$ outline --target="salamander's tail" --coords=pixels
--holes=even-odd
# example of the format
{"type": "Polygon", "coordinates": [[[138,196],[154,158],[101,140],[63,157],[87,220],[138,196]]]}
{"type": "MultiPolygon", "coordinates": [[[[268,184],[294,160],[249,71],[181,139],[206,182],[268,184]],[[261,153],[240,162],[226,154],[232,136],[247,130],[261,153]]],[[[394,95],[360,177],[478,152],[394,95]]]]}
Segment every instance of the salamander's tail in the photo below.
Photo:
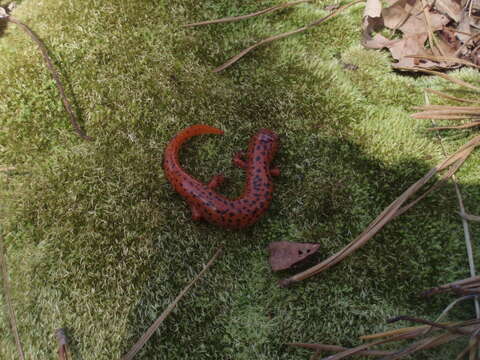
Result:
{"type": "Polygon", "coordinates": [[[191,138],[198,135],[207,134],[223,134],[224,132],[217,128],[206,125],[193,125],[188,127],[181,131],[171,140],[167,146],[165,153],[165,162],[168,158],[168,160],[178,163],[178,155],[180,148],[183,143],[187,141],[191,138]]]}

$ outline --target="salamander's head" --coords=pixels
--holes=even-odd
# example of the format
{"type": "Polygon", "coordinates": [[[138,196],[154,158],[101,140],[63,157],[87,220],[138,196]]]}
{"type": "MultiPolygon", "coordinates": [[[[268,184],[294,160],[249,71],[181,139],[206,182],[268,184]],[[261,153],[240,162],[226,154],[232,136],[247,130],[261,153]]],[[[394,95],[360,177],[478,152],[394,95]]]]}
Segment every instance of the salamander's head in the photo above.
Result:
{"type": "Polygon", "coordinates": [[[275,133],[272,131],[268,129],[260,129],[257,135],[258,144],[265,148],[268,158],[271,161],[275,155],[278,150],[279,144],[279,136],[275,133]]]}

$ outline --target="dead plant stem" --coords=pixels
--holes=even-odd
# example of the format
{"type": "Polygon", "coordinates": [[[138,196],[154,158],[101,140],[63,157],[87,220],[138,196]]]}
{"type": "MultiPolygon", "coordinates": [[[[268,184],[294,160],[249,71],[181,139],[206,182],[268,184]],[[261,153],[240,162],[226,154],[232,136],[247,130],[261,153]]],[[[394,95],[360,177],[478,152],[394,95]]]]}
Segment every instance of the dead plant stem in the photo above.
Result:
{"type": "Polygon", "coordinates": [[[268,38],[264,39],[249,47],[243,50],[239,53],[220,66],[214,69],[213,72],[219,72],[224,70],[229,67],[235,63],[251,51],[260,46],[271,42],[285,38],[289,36],[303,32],[312,28],[324,22],[337,15],[344,10],[354,5],[365,1],[363,0],[355,0],[339,8],[328,15],[305,26],[291,31],[272,36],[268,38]]]}
{"type": "Polygon", "coordinates": [[[252,13],[245,15],[233,17],[227,17],[219,19],[199,22],[183,25],[183,27],[192,27],[212,24],[232,22],[239,21],[250,18],[270,13],[279,10],[294,6],[303,3],[309,2],[312,0],[300,0],[289,3],[286,3],[265,9],[252,13]]]}
{"type": "Polygon", "coordinates": [[[44,60],[55,82],[61,98],[65,109],[69,117],[71,123],[75,131],[82,139],[90,141],[94,140],[84,132],[79,123],[77,117],[70,104],[66,96],[64,88],[59,75],[49,55],[47,49],[40,38],[26,25],[15,18],[11,16],[7,16],[7,20],[15,24],[21,28],[38,46],[42,54],[44,60]]]}
{"type": "Polygon", "coordinates": [[[222,247],[220,247],[213,256],[210,260],[191,282],[183,289],[175,299],[164,311],[139,339],[126,354],[122,356],[121,360],[132,360],[163,322],[170,314],[192,286],[194,285],[213,264],[216,259],[221,255],[223,251],[222,247]]]}
{"type": "MultiPolygon", "coordinates": [[[[473,256],[473,251],[470,233],[468,221],[465,217],[461,216],[464,233],[465,240],[470,273],[471,278],[476,276],[476,270],[474,261],[473,256]]],[[[458,184],[458,182],[454,173],[451,178],[456,194],[458,201],[460,212],[461,215],[466,213],[465,210],[463,200],[458,184]]],[[[443,139],[439,131],[437,131],[437,136],[439,140],[442,151],[444,156],[448,156],[447,155],[443,139]]],[[[477,319],[480,318],[480,304],[476,296],[474,299],[474,304],[476,316],[477,319]]],[[[425,93],[425,101],[426,105],[430,105],[429,97],[427,93],[425,93]]],[[[436,127],[437,125],[433,119],[432,122],[433,126],[436,127]]]]}

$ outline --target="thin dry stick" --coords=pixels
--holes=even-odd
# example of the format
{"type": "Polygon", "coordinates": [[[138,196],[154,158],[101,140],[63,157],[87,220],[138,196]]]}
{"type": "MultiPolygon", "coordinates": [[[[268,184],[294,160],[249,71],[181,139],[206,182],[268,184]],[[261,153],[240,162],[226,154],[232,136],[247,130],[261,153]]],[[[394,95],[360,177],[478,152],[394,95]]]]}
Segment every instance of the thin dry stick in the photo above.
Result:
{"type": "Polygon", "coordinates": [[[460,98],[432,89],[426,88],[428,89],[424,89],[424,91],[435,94],[441,97],[452,100],[460,102],[473,103],[477,104],[480,103],[480,101],[478,100],[472,100],[468,99],[460,98]]]}
{"type": "Polygon", "coordinates": [[[166,318],[167,318],[177,305],[179,301],[183,298],[188,291],[202,276],[213,264],[216,259],[220,256],[223,250],[221,246],[213,256],[210,260],[191,282],[183,289],[175,299],[164,311],[132,347],[124,356],[122,356],[121,360],[131,360],[137,354],[158,328],[166,318]]]}
{"type": "Polygon", "coordinates": [[[349,349],[323,359],[321,360],[338,360],[343,359],[350,356],[355,355],[372,347],[375,346],[403,339],[405,339],[405,334],[400,334],[394,336],[387,339],[378,340],[373,342],[357,346],[357,347],[349,349]]]}
{"type": "Polygon", "coordinates": [[[183,25],[183,27],[192,27],[212,24],[232,22],[239,21],[253,17],[270,13],[279,10],[294,6],[298,4],[303,3],[309,2],[312,0],[300,0],[289,3],[286,3],[261,10],[257,12],[252,13],[245,15],[233,17],[227,17],[219,19],[199,22],[183,25]]]}
{"type": "Polygon", "coordinates": [[[480,106],[461,106],[439,105],[425,105],[423,106],[417,106],[413,107],[413,109],[422,110],[452,110],[456,111],[460,113],[474,113],[472,114],[479,113],[480,115],[480,106]]]}
{"type": "Polygon", "coordinates": [[[419,112],[421,113],[416,113],[411,115],[412,118],[417,119],[426,119],[447,120],[464,120],[472,118],[470,117],[472,116],[462,115],[449,115],[441,114],[430,112],[419,112]]]}
{"type": "Polygon", "coordinates": [[[450,76],[440,72],[432,70],[417,67],[411,68],[401,67],[397,67],[397,69],[408,71],[418,71],[431,74],[436,75],[458,85],[466,87],[472,89],[476,91],[480,91],[480,88],[456,78],[450,76]]]}
{"type": "Polygon", "coordinates": [[[460,217],[461,216],[466,219],[470,221],[479,222],[480,222],[480,216],[464,213],[460,213],[460,217]]]}
{"type": "MultiPolygon", "coordinates": [[[[472,245],[469,227],[468,222],[465,218],[462,218],[462,223],[463,227],[469,265],[470,272],[470,276],[472,277],[476,276],[475,263],[473,258],[473,254],[472,245]]],[[[465,210],[461,193],[455,175],[452,175],[452,180],[455,190],[459,205],[460,213],[464,215],[465,210]]],[[[480,304],[477,297],[474,301],[475,310],[477,319],[480,318],[480,304]]],[[[446,150],[441,135],[437,131],[437,136],[439,139],[442,150],[446,157],[446,150]]],[[[430,102],[427,94],[425,92],[425,100],[428,106],[430,102]]],[[[470,124],[466,124],[462,126],[465,128],[470,124]]],[[[432,120],[433,125],[436,127],[436,123],[432,120]]],[[[445,129],[445,127],[442,128],[445,129]]]]}
{"type": "Polygon", "coordinates": [[[7,20],[15,24],[21,28],[24,32],[28,34],[33,41],[37,44],[41,52],[45,62],[52,76],[55,81],[57,88],[59,92],[65,109],[69,116],[72,125],[75,131],[82,139],[90,141],[94,139],[87,135],[83,130],[79,124],[77,117],[72,108],[65,94],[65,91],[59,75],[51,59],[45,46],[41,40],[29,27],[18,20],[12,16],[8,16],[7,20]]]}
{"type": "Polygon", "coordinates": [[[480,283],[480,276],[476,276],[457,281],[440,286],[433,288],[427,290],[421,293],[421,296],[431,296],[435,294],[447,291],[453,288],[454,287],[468,287],[469,285],[478,286],[476,285],[480,283]]]}
{"type": "Polygon", "coordinates": [[[19,355],[20,359],[24,360],[25,358],[17,327],[17,322],[11,298],[8,276],[7,264],[5,254],[4,252],[3,237],[0,231],[0,266],[2,274],[3,282],[3,286],[5,301],[13,334],[14,334],[15,341],[19,355]]]}
{"type": "MultiPolygon", "coordinates": [[[[470,38],[465,41],[461,47],[459,47],[454,54],[454,56],[458,56],[464,49],[466,49],[469,43],[474,41],[478,39],[480,39],[480,33],[476,34],[473,34],[473,35],[466,33],[462,33],[462,34],[466,35],[470,35],[470,38]]],[[[462,32],[458,32],[460,33],[462,32]]]]}
{"type": "Polygon", "coordinates": [[[333,12],[328,15],[301,28],[280,34],[264,39],[257,43],[243,50],[238,54],[230,59],[222,65],[214,69],[213,72],[219,72],[227,68],[232,65],[240,59],[251,51],[260,46],[274,41],[282,39],[295,34],[300,33],[320,24],[326,21],[335,16],[344,10],[354,5],[365,1],[363,0],[356,0],[339,8],[333,12]]]}
{"type": "MultiPolygon", "coordinates": [[[[419,199],[415,200],[410,204],[404,205],[405,202],[416,193],[437,173],[453,167],[447,173],[445,177],[450,176],[459,168],[477,146],[480,145],[480,136],[477,136],[464,145],[455,153],[430,170],[427,174],[411,186],[379,215],[358,237],[341,250],[320,263],[302,272],[285,279],[280,280],[279,285],[285,287],[308,278],[322,272],[340,262],[365,244],[389,222],[416,204],[419,199]]],[[[419,197],[423,198],[423,195],[419,197]]]]}
{"type": "Polygon", "coordinates": [[[380,360],[395,360],[403,358],[418,351],[429,349],[452,341],[458,338],[461,335],[455,335],[448,333],[438,335],[423,339],[417,341],[398,351],[390,356],[386,356],[380,360]]]}
{"type": "Polygon", "coordinates": [[[462,59],[458,58],[444,56],[422,55],[407,55],[406,58],[426,59],[438,62],[444,61],[447,62],[456,63],[480,69],[480,66],[473,63],[467,60],[462,59]]]}
{"type": "Polygon", "coordinates": [[[432,131],[440,130],[457,129],[464,129],[471,128],[475,127],[480,126],[480,121],[476,121],[478,122],[474,122],[466,124],[455,126],[446,126],[438,127],[428,128],[425,130],[432,131]]]}
{"type": "MultiPolygon", "coordinates": [[[[322,344],[295,343],[287,343],[286,346],[298,347],[312,350],[316,350],[318,352],[322,351],[337,352],[348,350],[348,348],[342,346],[322,344]]],[[[394,354],[390,351],[374,350],[366,350],[358,353],[357,355],[374,356],[384,356],[394,354]]]]}
{"type": "Polygon", "coordinates": [[[435,49],[439,49],[438,50],[444,57],[443,49],[442,51],[441,47],[436,46],[436,42],[435,42],[432,29],[429,12],[430,8],[425,2],[424,0],[421,0],[424,17],[426,28],[427,26],[427,31],[429,43],[433,53],[435,49]]]}
{"type": "Polygon", "coordinates": [[[393,28],[391,32],[392,36],[395,34],[399,27],[403,25],[408,19],[412,14],[415,9],[415,6],[409,6],[409,7],[408,11],[404,14],[398,22],[393,28]]]}
{"type": "Polygon", "coordinates": [[[387,323],[391,323],[403,320],[406,321],[414,322],[423,324],[431,326],[437,328],[445,330],[453,334],[464,335],[470,335],[471,332],[460,327],[453,325],[454,326],[449,326],[438,323],[424,319],[417,318],[409,316],[401,315],[403,316],[398,316],[387,320],[387,323]]]}
{"type": "MultiPolygon", "coordinates": [[[[415,337],[421,333],[425,330],[428,330],[432,327],[428,325],[421,326],[414,326],[396,329],[391,330],[384,332],[360,336],[360,340],[371,340],[381,338],[388,337],[399,334],[404,334],[408,333],[410,337],[415,337]]],[[[444,325],[452,325],[456,323],[446,322],[448,323],[441,323],[444,325]]]]}

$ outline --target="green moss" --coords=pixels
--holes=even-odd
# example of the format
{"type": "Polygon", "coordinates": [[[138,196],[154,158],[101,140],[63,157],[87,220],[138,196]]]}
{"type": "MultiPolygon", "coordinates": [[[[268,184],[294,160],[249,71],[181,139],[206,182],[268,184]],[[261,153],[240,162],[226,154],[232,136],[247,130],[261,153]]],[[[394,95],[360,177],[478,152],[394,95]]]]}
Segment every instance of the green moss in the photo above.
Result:
{"type": "MultiPolygon", "coordinates": [[[[290,289],[280,289],[275,282],[293,271],[277,275],[268,270],[266,246],[277,240],[320,242],[322,248],[313,262],[322,260],[351,241],[379,212],[444,156],[434,135],[425,132],[426,122],[409,118],[412,106],[423,104],[422,87],[448,88],[444,81],[431,77],[411,78],[391,71],[387,53],[363,50],[359,45],[360,6],[308,32],[257,49],[226,71],[215,75],[211,70],[244,48],[265,37],[302,26],[327,14],[319,2],[241,22],[185,30],[184,23],[251,12],[259,9],[258,3],[237,1],[89,1],[65,2],[50,0],[39,3],[24,0],[14,14],[43,38],[60,70],[83,127],[96,141],[85,144],[73,133],[53,83],[33,43],[18,29],[10,25],[0,41],[0,151],[0,164],[17,167],[14,172],[0,173],[3,225],[20,333],[28,358],[56,359],[53,329],[67,327],[75,359],[113,359],[125,352],[173,299],[222,243],[227,251],[142,350],[141,359],[306,359],[308,353],[283,346],[288,341],[309,341],[354,345],[360,335],[388,329],[385,319],[404,313],[433,319],[449,301],[448,297],[426,302],[416,296],[423,289],[467,276],[468,269],[454,192],[447,186],[389,225],[365,247],[334,268],[290,289]],[[173,191],[163,175],[161,160],[166,143],[178,130],[199,122],[225,129],[225,136],[205,136],[192,140],[182,151],[182,163],[189,172],[203,181],[224,172],[230,180],[221,190],[230,197],[240,194],[245,175],[231,165],[231,158],[258,128],[267,127],[279,132],[283,145],[276,161],[282,169],[271,208],[263,220],[251,228],[234,232],[191,221],[187,206],[173,191]],[[357,71],[344,68],[344,62],[358,66],[357,71]]],[[[479,214],[478,154],[474,154],[458,175],[469,212],[479,214]]],[[[447,151],[452,152],[472,134],[451,132],[444,134],[447,151]]],[[[1,336],[0,357],[8,359],[16,357],[11,336],[1,336]]],[[[459,75],[470,81],[479,81],[478,73],[462,70],[459,75]]],[[[466,303],[455,315],[470,316],[471,308],[466,303]]],[[[1,333],[10,333],[3,313],[0,322],[1,333]]],[[[450,355],[431,352],[432,359],[450,355]]],[[[272,0],[259,7],[278,4],[272,0]]]]}

